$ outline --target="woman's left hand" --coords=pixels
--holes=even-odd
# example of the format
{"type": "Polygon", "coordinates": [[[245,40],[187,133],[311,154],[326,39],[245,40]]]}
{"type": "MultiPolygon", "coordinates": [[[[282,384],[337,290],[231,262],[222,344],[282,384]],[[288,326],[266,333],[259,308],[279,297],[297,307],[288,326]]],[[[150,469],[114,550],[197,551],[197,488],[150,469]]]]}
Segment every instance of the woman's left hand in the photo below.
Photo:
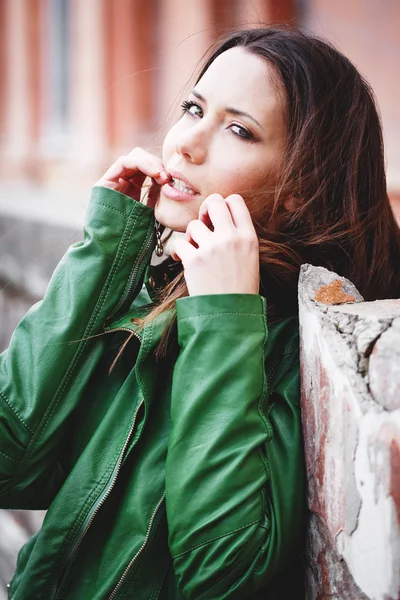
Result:
{"type": "Polygon", "coordinates": [[[186,231],[186,236],[180,236],[175,240],[171,254],[174,259],[182,261],[189,295],[242,293],[259,294],[259,247],[258,240],[250,214],[242,196],[233,194],[224,199],[220,194],[211,194],[202,204],[199,211],[199,218],[190,222],[186,231]]]}

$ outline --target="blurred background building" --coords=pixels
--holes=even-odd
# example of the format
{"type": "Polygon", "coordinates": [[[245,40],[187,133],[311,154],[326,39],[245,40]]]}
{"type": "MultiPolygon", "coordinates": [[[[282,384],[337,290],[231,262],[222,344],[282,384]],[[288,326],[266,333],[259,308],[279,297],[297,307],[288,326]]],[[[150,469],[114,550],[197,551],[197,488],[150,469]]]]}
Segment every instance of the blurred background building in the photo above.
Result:
{"type": "Polygon", "coordinates": [[[91,185],[110,161],[138,144],[156,149],[176,98],[192,75],[194,66],[211,42],[222,32],[236,25],[289,22],[312,30],[330,39],[351,59],[370,82],[378,99],[385,131],[389,187],[394,197],[400,193],[400,80],[398,76],[400,52],[400,2],[392,0],[209,0],[0,0],[0,181],[28,182],[37,185],[91,185]]]}
{"type": "MultiPolygon", "coordinates": [[[[157,154],[165,131],[177,113],[183,91],[193,75],[195,66],[214,39],[233,26],[284,23],[301,26],[329,39],[352,60],[372,85],[380,108],[385,135],[388,187],[394,208],[400,214],[400,2],[395,0],[197,0],[0,0],[0,351],[6,346],[13,328],[30,305],[41,297],[55,265],[69,244],[79,239],[90,188],[113,160],[140,144],[157,154]]],[[[8,513],[0,512],[0,585],[9,579],[13,569],[15,549],[35,528],[17,513],[12,520],[8,513]],[[18,544],[11,541],[19,530],[18,544]],[[8,548],[12,557],[3,560],[8,548]]]]}

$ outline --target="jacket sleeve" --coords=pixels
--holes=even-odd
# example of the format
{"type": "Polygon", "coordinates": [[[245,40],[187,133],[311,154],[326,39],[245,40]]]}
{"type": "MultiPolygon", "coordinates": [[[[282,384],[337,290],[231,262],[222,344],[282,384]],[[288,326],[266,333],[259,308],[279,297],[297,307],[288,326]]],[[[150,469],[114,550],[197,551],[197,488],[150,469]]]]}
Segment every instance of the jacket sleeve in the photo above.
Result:
{"type": "Polygon", "coordinates": [[[166,500],[170,548],[179,585],[185,599],[231,599],[248,597],[269,582],[288,564],[301,555],[304,508],[304,466],[299,399],[298,329],[296,320],[287,320],[267,331],[265,300],[258,295],[227,295],[187,297],[177,301],[179,356],[174,369],[171,412],[172,426],[169,440],[166,475],[166,500]]]}
{"type": "Polygon", "coordinates": [[[152,250],[153,240],[153,210],[115,191],[95,186],[88,209],[83,241],[71,246],[54,272],[43,300],[31,308],[13,333],[8,350],[0,356],[0,506],[6,508],[47,508],[65,477],[59,461],[67,421],[78,402],[84,402],[82,392],[95,365],[99,346],[94,336],[103,332],[107,318],[123,309],[125,305],[140,288],[139,282],[152,250]]]}

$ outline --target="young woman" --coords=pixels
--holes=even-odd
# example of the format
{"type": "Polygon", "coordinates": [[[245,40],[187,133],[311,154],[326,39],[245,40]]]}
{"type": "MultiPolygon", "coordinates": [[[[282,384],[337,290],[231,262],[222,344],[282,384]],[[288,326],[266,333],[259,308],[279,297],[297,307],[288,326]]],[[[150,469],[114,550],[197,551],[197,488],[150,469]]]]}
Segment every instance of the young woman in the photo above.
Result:
{"type": "Polygon", "coordinates": [[[326,266],[351,279],[366,299],[400,296],[400,238],[386,194],[381,128],[370,89],[349,61],[326,43],[296,31],[268,28],[235,32],[215,47],[183,105],[183,114],[165,138],[161,159],[138,148],[116,162],[94,188],[83,241],[72,246],[56,270],[43,301],[32,308],[17,328],[0,366],[0,505],[6,508],[49,509],[41,531],[22,549],[9,595],[14,600],[90,600],[131,598],[136,600],[301,598],[304,594],[296,569],[304,547],[305,491],[299,396],[298,329],[296,302],[298,269],[303,262],[326,266]],[[172,257],[156,267],[149,265],[154,248],[161,255],[160,225],[185,234],[172,241],[172,257]],[[154,180],[147,207],[139,201],[146,176],[154,180]]]}

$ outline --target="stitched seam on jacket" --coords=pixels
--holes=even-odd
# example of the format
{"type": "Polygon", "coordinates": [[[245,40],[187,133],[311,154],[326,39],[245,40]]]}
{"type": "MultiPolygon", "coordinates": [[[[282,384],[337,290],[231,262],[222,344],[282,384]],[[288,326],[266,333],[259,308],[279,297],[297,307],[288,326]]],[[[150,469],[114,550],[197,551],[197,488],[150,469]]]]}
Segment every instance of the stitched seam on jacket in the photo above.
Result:
{"type": "Polygon", "coordinates": [[[8,400],[6,396],[0,390],[0,396],[5,402],[21,423],[21,424],[25,426],[25,427],[29,432],[33,434],[34,433],[33,429],[30,428],[18,414],[12,405],[8,400]]]}
{"type": "MultiPolygon", "coordinates": [[[[109,293],[115,275],[118,270],[122,257],[125,252],[132,229],[134,229],[137,219],[137,217],[131,213],[121,239],[113,262],[111,268],[94,309],[82,337],[87,338],[91,335],[93,325],[103,307],[109,293]],[[133,223],[128,222],[133,218],[133,223]]],[[[46,428],[70,379],[75,372],[75,368],[88,342],[86,339],[79,346],[64,377],[59,386],[45,414],[36,429],[35,433],[38,432],[38,437],[32,447],[27,451],[25,459],[21,464],[27,464],[39,441],[40,435],[46,428]]]]}
{"type": "Polygon", "coordinates": [[[295,352],[298,352],[299,348],[298,346],[292,345],[286,348],[283,353],[284,356],[287,356],[295,352]]]}
{"type": "Polygon", "coordinates": [[[161,570],[161,575],[155,586],[151,596],[150,600],[158,600],[161,589],[171,565],[171,560],[169,560],[166,566],[162,572],[161,570]]]}
{"type": "MultiPolygon", "coordinates": [[[[268,341],[268,329],[265,317],[263,319],[265,340],[262,348],[261,355],[261,366],[263,377],[262,387],[259,400],[257,405],[257,409],[261,419],[264,423],[269,439],[272,437],[273,433],[271,425],[266,417],[263,412],[262,407],[268,394],[269,382],[266,375],[265,362],[264,350],[266,345],[268,341]]],[[[266,468],[264,461],[261,457],[259,449],[260,458],[265,469],[269,478],[268,468],[266,468]]]]}
{"type": "MultiPolygon", "coordinates": [[[[156,534],[158,529],[161,525],[161,520],[158,514],[158,520],[155,522],[153,522],[150,532],[149,537],[145,543],[144,539],[141,548],[142,553],[141,556],[142,561],[146,556],[150,551],[156,540],[156,534]]],[[[131,591],[129,588],[141,567],[140,558],[136,563],[129,571],[125,580],[123,584],[121,594],[120,592],[121,599],[129,600],[126,595],[131,591]]]]}
{"type": "MultiPolygon", "coordinates": [[[[86,509],[88,505],[93,505],[92,499],[100,487],[104,485],[105,474],[95,486],[85,501],[77,518],[68,531],[63,543],[60,547],[58,554],[58,559],[55,563],[53,573],[53,577],[59,577],[60,565],[65,558],[65,548],[71,545],[76,534],[87,515],[86,509]]],[[[48,591],[50,593],[53,588],[54,582],[53,578],[49,583],[48,591]]]]}
{"type": "MultiPolygon", "coordinates": [[[[149,338],[148,342],[144,336],[144,338],[142,342],[143,346],[143,353],[146,354],[147,348],[150,347],[153,334],[154,326],[154,322],[152,321],[149,325],[149,338]]],[[[149,396],[147,387],[143,379],[140,375],[140,371],[139,366],[140,366],[137,362],[135,368],[137,378],[140,385],[143,389],[147,397],[149,396]]]]}
{"type": "Polygon", "coordinates": [[[95,202],[96,206],[102,206],[108,209],[117,213],[122,216],[126,216],[126,213],[114,207],[102,202],[95,202]]]}
{"type": "Polygon", "coordinates": [[[197,600],[204,596],[206,594],[207,594],[214,588],[225,581],[228,578],[236,571],[240,568],[243,563],[247,560],[247,557],[245,557],[226,575],[222,578],[218,580],[218,581],[205,591],[200,594],[200,595],[195,597],[195,600],[197,600]]]}
{"type": "MultiPolygon", "coordinates": [[[[129,276],[127,281],[119,300],[116,304],[110,316],[106,320],[106,321],[103,325],[104,330],[106,328],[106,324],[109,318],[113,319],[125,302],[128,294],[126,293],[129,291],[130,285],[129,276]]],[[[137,254],[139,258],[142,256],[148,242],[147,237],[147,232],[140,249],[137,254]]],[[[134,223],[134,227],[141,222],[136,219],[134,223]]]]}
{"type": "MultiPolygon", "coordinates": [[[[294,368],[294,366],[298,363],[298,359],[297,354],[294,350],[293,355],[294,355],[293,359],[286,368],[282,376],[282,378],[294,368]]],[[[269,415],[276,404],[276,401],[275,401],[271,403],[267,406],[268,414],[269,415]]],[[[276,390],[271,390],[271,393],[275,391],[276,390]]]]}
{"type": "Polygon", "coordinates": [[[114,454],[112,459],[110,468],[105,472],[99,481],[95,483],[95,487],[90,493],[81,509],[80,513],[77,519],[71,527],[64,541],[60,549],[59,556],[59,560],[56,566],[56,570],[59,570],[59,566],[64,557],[64,548],[72,543],[95,501],[92,498],[99,495],[105,487],[105,485],[109,479],[113,471],[124,446],[125,440],[125,435],[124,438],[118,449],[114,454]],[[89,508],[87,509],[88,504],[89,508]]]}
{"type": "Polygon", "coordinates": [[[260,519],[251,522],[241,527],[215,537],[208,540],[190,548],[180,553],[173,556],[173,559],[175,559],[185,555],[190,552],[217,540],[218,540],[245,529],[255,524],[260,523],[260,519]]]}
{"type": "MultiPolygon", "coordinates": [[[[70,547],[74,540],[81,526],[82,525],[95,501],[93,498],[99,495],[103,490],[115,467],[116,462],[123,448],[125,439],[124,440],[116,453],[115,453],[111,462],[111,466],[103,475],[99,481],[95,483],[95,486],[86,499],[76,520],[71,526],[59,551],[59,559],[55,566],[55,571],[59,571],[59,567],[65,557],[65,550],[63,549],[70,547]]],[[[58,577],[58,573],[56,573],[55,577],[58,577]]]]}
{"type": "MultiPolygon", "coordinates": [[[[289,353],[285,356],[290,356],[290,354],[292,354],[292,360],[289,361],[284,370],[280,379],[280,381],[291,371],[298,362],[298,353],[294,351],[291,353],[289,353]]],[[[274,403],[268,408],[270,409],[275,403],[274,403]]],[[[277,369],[275,369],[274,374],[276,370],[277,369]]]]}
{"type": "MultiPolygon", "coordinates": [[[[92,199],[90,204],[97,206],[102,206],[111,210],[118,212],[125,217],[126,215],[126,211],[118,209],[113,205],[109,205],[108,203],[101,200],[92,199]]],[[[143,223],[147,220],[147,215],[139,213],[136,217],[137,223],[143,223]]],[[[133,207],[141,206],[145,206],[141,202],[131,199],[132,205],[131,210],[132,212],[133,207]]]]}
{"type": "Polygon", "coordinates": [[[5,452],[0,451],[0,454],[9,460],[15,462],[19,463],[19,460],[11,457],[4,453],[5,452]]]}
{"type": "MultiPolygon", "coordinates": [[[[283,356],[287,357],[294,354],[294,359],[289,362],[289,366],[286,367],[284,373],[282,374],[282,378],[291,370],[296,363],[298,358],[298,348],[294,348],[290,351],[284,352],[281,357],[281,358],[276,361],[273,366],[269,372],[268,377],[268,386],[269,386],[277,370],[279,364],[283,356]]],[[[275,390],[271,390],[272,393],[275,390]]]]}

